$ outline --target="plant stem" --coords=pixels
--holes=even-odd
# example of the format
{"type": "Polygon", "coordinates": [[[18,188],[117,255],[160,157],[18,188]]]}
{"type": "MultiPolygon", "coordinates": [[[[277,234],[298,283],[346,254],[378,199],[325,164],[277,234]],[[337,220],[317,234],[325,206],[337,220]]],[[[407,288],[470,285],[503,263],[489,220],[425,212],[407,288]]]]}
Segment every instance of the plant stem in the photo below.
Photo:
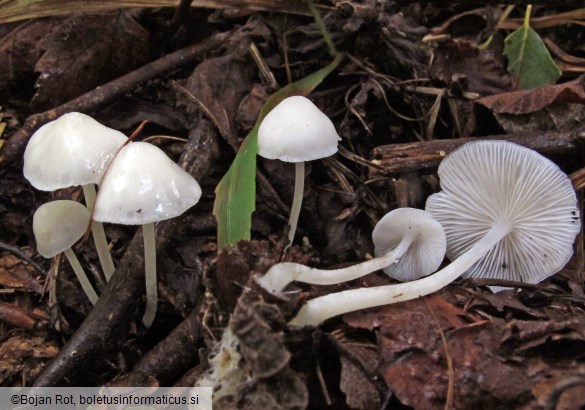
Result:
{"type": "Polygon", "coordinates": [[[149,328],[153,322],[157,311],[157,289],[156,266],[156,248],[154,223],[149,223],[142,225],[143,231],[145,272],[146,304],[144,315],[142,320],[145,327],[149,328]]]}
{"type": "Polygon", "coordinates": [[[93,305],[97,304],[98,297],[83,269],[78,259],[72,249],[68,247],[64,252],[82,288],[93,305]]]}
{"type": "Polygon", "coordinates": [[[295,181],[293,197],[293,201],[291,207],[291,211],[289,219],[289,224],[288,243],[284,251],[284,253],[293,242],[297,227],[303,198],[304,189],[305,167],[305,162],[297,162],[295,165],[295,181]]]}
{"type": "Polygon", "coordinates": [[[328,285],[340,283],[356,279],[378,270],[382,269],[398,261],[408,249],[414,239],[414,235],[409,236],[405,236],[396,248],[379,257],[354,265],[339,269],[331,270],[322,270],[309,267],[301,264],[288,262],[279,263],[271,267],[264,276],[257,280],[262,287],[274,294],[281,294],[283,289],[289,284],[294,281],[319,285],[328,285]]]}
{"type": "Polygon", "coordinates": [[[329,49],[329,53],[333,57],[337,55],[337,50],[328,30],[327,29],[325,24],[321,17],[319,12],[315,5],[313,0],[307,0],[307,4],[310,11],[329,49]]]}
{"type": "Polygon", "coordinates": [[[453,281],[470,268],[511,231],[510,223],[496,223],[486,235],[446,267],[432,275],[413,281],[400,284],[356,289],[335,293],[313,299],[307,302],[300,310],[297,315],[289,324],[298,326],[315,326],[332,317],[354,311],[414,299],[432,293],[444,287],[453,281]]]}
{"type": "MultiPolygon", "coordinates": [[[[111,254],[108,245],[103,225],[101,222],[93,221],[92,222],[91,230],[99,260],[106,278],[106,281],[109,281],[115,270],[115,268],[111,254]]],[[[82,186],[86,204],[88,209],[92,211],[94,207],[96,196],[96,192],[94,184],[87,184],[82,186]]]]}
{"type": "Polygon", "coordinates": [[[524,28],[528,28],[530,27],[529,23],[531,14],[532,6],[533,5],[527,5],[527,7],[524,18],[523,25],[524,28]]]}

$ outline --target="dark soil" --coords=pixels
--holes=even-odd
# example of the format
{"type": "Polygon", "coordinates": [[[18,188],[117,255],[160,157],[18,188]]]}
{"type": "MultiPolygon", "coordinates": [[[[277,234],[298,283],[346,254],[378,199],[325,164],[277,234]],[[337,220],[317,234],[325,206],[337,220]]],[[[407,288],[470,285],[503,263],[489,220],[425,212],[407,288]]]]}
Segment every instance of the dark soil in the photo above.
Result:
{"type": "MultiPolygon", "coordinates": [[[[585,312],[583,235],[577,237],[574,256],[562,271],[543,282],[492,294],[486,285],[506,285],[505,281],[460,280],[429,297],[333,318],[317,329],[291,329],[287,325],[304,300],[342,289],[393,283],[381,272],[346,284],[327,287],[296,285],[284,300],[263,293],[252,279],[281,260],[295,171],[291,164],[258,158],[256,210],[252,219],[251,239],[217,253],[217,224],[212,212],[216,187],[254,123],[266,98],[278,89],[329,64],[333,59],[320,31],[302,2],[273,2],[270,12],[241,9],[136,9],[54,16],[0,24],[0,122],[5,124],[0,147],[0,386],[40,385],[192,386],[208,367],[208,353],[229,322],[241,341],[242,367],[251,377],[233,396],[222,398],[216,408],[353,408],[360,409],[403,408],[578,409],[585,406],[585,312]],[[140,228],[107,224],[105,228],[118,270],[106,286],[91,241],[79,243],[74,249],[102,295],[96,307],[90,305],[65,258],[42,259],[37,253],[31,218],[38,206],[53,199],[82,199],[78,187],[49,193],[35,190],[22,175],[22,155],[28,139],[38,127],[69,111],[81,111],[129,136],[143,120],[149,121],[136,139],[149,138],[198,180],[204,193],[200,202],[182,216],[157,224],[159,295],[157,318],[149,330],[140,325],[144,306],[142,239],[140,228]],[[259,50],[255,60],[250,45],[259,50]]],[[[502,29],[495,28],[505,7],[482,2],[351,1],[317,2],[337,50],[347,54],[337,69],[308,97],[332,119],[342,140],[337,156],[308,163],[304,201],[295,243],[286,253],[286,260],[329,269],[362,261],[372,254],[371,229],[385,213],[400,206],[423,208],[427,197],[439,189],[436,168],[441,158],[470,137],[496,137],[524,144],[552,159],[572,180],[583,208],[585,145],[584,33],[580,25],[555,17],[578,9],[572,2],[535,2],[534,16],[552,19],[556,23],[535,28],[547,43],[563,73],[558,85],[518,95],[515,80],[507,73],[502,40],[524,16],[525,6],[517,6],[502,29]],[[477,48],[492,35],[492,42],[484,51],[477,48]]]]}

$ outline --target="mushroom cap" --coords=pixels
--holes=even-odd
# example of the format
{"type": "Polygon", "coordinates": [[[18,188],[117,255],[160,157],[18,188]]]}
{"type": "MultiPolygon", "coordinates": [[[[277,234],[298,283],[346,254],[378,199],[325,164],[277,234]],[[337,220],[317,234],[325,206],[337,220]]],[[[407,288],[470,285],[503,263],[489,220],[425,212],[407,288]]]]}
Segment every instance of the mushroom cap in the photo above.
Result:
{"type": "Polygon", "coordinates": [[[91,213],[84,205],[70,200],[57,200],[43,204],[38,208],[33,217],[33,230],[36,240],[38,253],[45,258],[50,258],[72,247],[84,234],[88,226],[91,213]]]}
{"type": "Polygon", "coordinates": [[[447,257],[453,260],[466,251],[489,231],[496,222],[511,224],[511,231],[481,259],[472,266],[463,276],[468,277],[494,278],[536,283],[557,272],[569,261],[573,251],[572,245],[580,227],[576,196],[569,179],[554,163],[534,151],[510,142],[490,140],[467,143],[442,160],[438,170],[442,191],[429,197],[425,208],[443,225],[447,238],[447,257]]]}
{"type": "Polygon", "coordinates": [[[133,225],[140,225],[172,218],[181,214],[198,202],[201,196],[201,188],[193,177],[174,162],[160,148],[145,142],[130,142],[121,149],[108,169],[100,185],[96,201],[93,218],[97,221],[133,225]]]}
{"type": "Polygon", "coordinates": [[[97,184],[101,178],[103,172],[119,148],[128,140],[124,134],[101,124],[89,116],[78,112],[72,112],[63,115],[57,119],[42,126],[34,133],[27,145],[24,155],[24,165],[23,172],[26,179],[36,188],[40,190],[49,191],[73,186],[93,183],[97,184]]]}
{"type": "Polygon", "coordinates": [[[387,275],[401,281],[410,281],[428,275],[438,269],[445,256],[446,246],[446,237],[442,226],[433,217],[428,211],[411,208],[398,208],[386,214],[375,226],[372,236],[375,247],[375,256],[381,256],[397,247],[405,236],[412,235],[413,241],[403,256],[395,263],[383,269],[387,275]]]}
{"type": "Polygon", "coordinates": [[[261,123],[258,130],[258,154],[268,159],[277,159],[287,162],[302,162],[324,158],[336,154],[339,138],[331,120],[308,99],[302,96],[293,96],[285,99],[281,102],[268,113],[261,123]]]}

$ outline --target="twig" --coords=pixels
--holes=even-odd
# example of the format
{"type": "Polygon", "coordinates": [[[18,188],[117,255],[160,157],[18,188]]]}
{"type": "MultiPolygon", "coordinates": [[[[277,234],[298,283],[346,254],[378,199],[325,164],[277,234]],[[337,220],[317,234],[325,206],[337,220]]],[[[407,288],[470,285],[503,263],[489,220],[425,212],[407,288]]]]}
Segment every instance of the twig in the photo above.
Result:
{"type": "Polygon", "coordinates": [[[33,318],[27,311],[21,308],[8,303],[0,302],[0,320],[4,321],[13,325],[19,327],[30,330],[36,329],[47,325],[47,321],[45,320],[33,318]]]}
{"type": "Polygon", "coordinates": [[[578,374],[574,374],[566,377],[555,384],[552,390],[547,397],[546,402],[544,406],[545,410],[553,410],[557,408],[558,401],[563,393],[567,390],[573,387],[580,385],[585,385],[585,376],[578,374]]]}
{"type": "Polygon", "coordinates": [[[164,339],[141,358],[138,363],[126,377],[132,377],[140,374],[155,378],[162,385],[166,385],[173,382],[176,378],[182,374],[194,365],[197,358],[197,350],[193,348],[200,334],[201,326],[201,319],[203,303],[203,297],[201,297],[200,302],[186,318],[164,339]]]}
{"type": "Polygon", "coordinates": [[[374,163],[381,168],[381,173],[385,175],[393,175],[413,171],[422,171],[431,172],[437,167],[444,157],[457,148],[469,142],[484,139],[507,140],[537,151],[544,155],[550,156],[559,155],[582,155],[585,145],[585,126],[571,131],[557,131],[500,135],[485,137],[474,137],[445,140],[438,140],[379,146],[373,150],[374,163]]]}
{"type": "Polygon", "coordinates": [[[57,118],[65,113],[74,111],[83,112],[94,111],[103,107],[119,97],[134,90],[140,84],[155,78],[159,77],[165,73],[198,60],[202,54],[213,50],[221,46],[229,35],[229,32],[217,34],[196,44],[174,52],[124,75],[75,99],[57,107],[39,114],[35,114],[27,118],[22,127],[7,140],[0,150],[0,170],[21,156],[30,136],[42,125],[57,118]]]}
{"type": "Polygon", "coordinates": [[[47,277],[47,272],[27,254],[19,248],[15,246],[10,245],[0,240],[0,248],[9,251],[17,257],[23,260],[28,263],[36,270],[45,278],[47,277]]]}
{"type": "Polygon", "coordinates": [[[335,57],[337,55],[337,51],[336,47],[324,22],[313,0],[307,0],[307,4],[310,11],[329,49],[329,52],[332,57],[335,57]]]}

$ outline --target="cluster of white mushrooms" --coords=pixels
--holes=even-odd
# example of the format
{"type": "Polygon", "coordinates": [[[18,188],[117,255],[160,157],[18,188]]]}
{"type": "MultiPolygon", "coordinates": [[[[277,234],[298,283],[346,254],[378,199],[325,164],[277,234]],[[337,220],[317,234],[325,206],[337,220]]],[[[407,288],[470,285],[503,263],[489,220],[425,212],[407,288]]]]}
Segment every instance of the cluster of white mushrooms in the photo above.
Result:
{"type": "MultiPolygon", "coordinates": [[[[569,179],[554,163],[534,151],[506,141],[485,140],[466,144],[445,158],[438,169],[442,191],[429,197],[425,211],[407,208],[393,210],[381,219],[373,231],[376,258],[348,268],[327,271],[287,262],[274,265],[258,282],[267,291],[280,295],[288,284],[294,281],[322,285],[335,284],[354,279],[380,269],[390,276],[406,283],[333,293],[308,301],[290,323],[297,326],[318,325],[329,318],[348,312],[412,299],[435,292],[459,277],[493,278],[536,283],[559,271],[569,260],[573,252],[573,242],[581,227],[576,196],[569,179]],[[445,254],[453,262],[430,276],[441,264],[445,254]]],[[[294,149],[293,161],[301,161],[298,151],[335,153],[338,139],[330,120],[305,97],[291,97],[280,104],[266,117],[259,130],[259,153],[273,150],[272,145],[280,144],[281,153],[269,157],[288,158],[287,149],[294,149]]]]}
{"type": "Polygon", "coordinates": [[[86,206],[70,200],[55,201],[42,205],[33,216],[33,226],[39,254],[48,259],[64,251],[83,289],[92,303],[97,303],[98,296],[71,248],[83,235],[90,225],[99,258],[106,280],[110,279],[115,270],[102,222],[132,225],[142,225],[145,255],[146,305],[143,322],[148,328],[152,323],[156,314],[157,302],[155,233],[154,223],[180,215],[199,201],[201,190],[196,180],[166,156],[162,150],[146,142],[131,142],[120,132],[104,126],[85,114],[73,112],[66,114],[43,126],[31,137],[24,154],[24,175],[34,187],[40,190],[49,191],[82,185],[86,206]],[[95,185],[100,186],[96,195],[95,185]]]}
{"type": "MultiPolygon", "coordinates": [[[[426,210],[406,208],[392,210],[380,220],[372,233],[376,257],[363,263],[337,270],[322,270],[287,262],[274,265],[257,282],[269,292],[280,296],[293,281],[321,285],[330,285],[356,279],[382,268],[386,274],[404,283],[343,291],[309,300],[289,323],[295,326],[315,326],[332,317],[353,311],[412,299],[435,292],[461,276],[505,279],[536,283],[557,272],[567,263],[573,252],[572,244],[581,226],[575,193],[569,179],[555,164],[532,150],[504,141],[479,141],[464,145],[443,160],[438,170],[442,191],[427,198],[426,210]],[[436,273],[446,255],[452,262],[436,273]]],[[[60,200],[41,205],[34,215],[33,226],[39,254],[48,258],[64,252],[90,302],[94,304],[100,299],[71,248],[90,227],[105,277],[109,281],[115,270],[102,223],[142,225],[145,257],[146,307],[142,321],[148,328],[154,320],[157,304],[155,223],[181,214],[199,201],[201,190],[197,182],[155,146],[142,142],[131,142],[122,134],[81,113],[69,113],[43,126],[31,138],[24,154],[24,175],[36,189],[48,191],[82,185],[86,206],[72,200],[60,200]]],[[[296,96],[285,99],[268,114],[259,128],[258,141],[259,156],[296,163],[295,190],[289,223],[288,246],[293,242],[303,197],[304,162],[330,156],[336,152],[339,138],[331,121],[308,98],[296,96]]],[[[218,346],[218,356],[209,372],[198,385],[222,386],[225,395],[241,375],[235,362],[220,360],[222,352],[230,352],[230,357],[239,358],[236,339],[228,328],[218,346]]]]}
{"type": "MultiPolygon", "coordinates": [[[[581,227],[575,193],[568,177],[553,163],[534,151],[506,141],[479,141],[464,145],[443,160],[438,170],[442,191],[429,197],[425,210],[402,208],[391,211],[380,220],[373,231],[376,258],[343,269],[321,270],[295,263],[283,262],[272,266],[264,276],[257,278],[257,283],[270,293],[281,296],[287,286],[294,281],[319,285],[330,285],[352,280],[381,269],[389,276],[404,283],[336,292],[309,300],[288,324],[295,326],[315,326],[332,317],[357,310],[409,300],[435,292],[461,276],[505,279],[536,283],[557,272],[567,263],[573,252],[572,244],[581,227]],[[446,255],[452,262],[436,273],[446,255]]],[[[288,246],[293,241],[301,203],[304,173],[303,162],[331,155],[337,151],[338,136],[331,121],[312,103],[304,97],[290,97],[279,104],[267,115],[259,128],[258,141],[259,154],[265,157],[296,163],[296,182],[289,226],[288,246]]],[[[230,394],[243,376],[239,366],[238,340],[228,327],[217,345],[210,371],[200,379],[198,385],[214,387],[214,398],[230,394]]]]}

